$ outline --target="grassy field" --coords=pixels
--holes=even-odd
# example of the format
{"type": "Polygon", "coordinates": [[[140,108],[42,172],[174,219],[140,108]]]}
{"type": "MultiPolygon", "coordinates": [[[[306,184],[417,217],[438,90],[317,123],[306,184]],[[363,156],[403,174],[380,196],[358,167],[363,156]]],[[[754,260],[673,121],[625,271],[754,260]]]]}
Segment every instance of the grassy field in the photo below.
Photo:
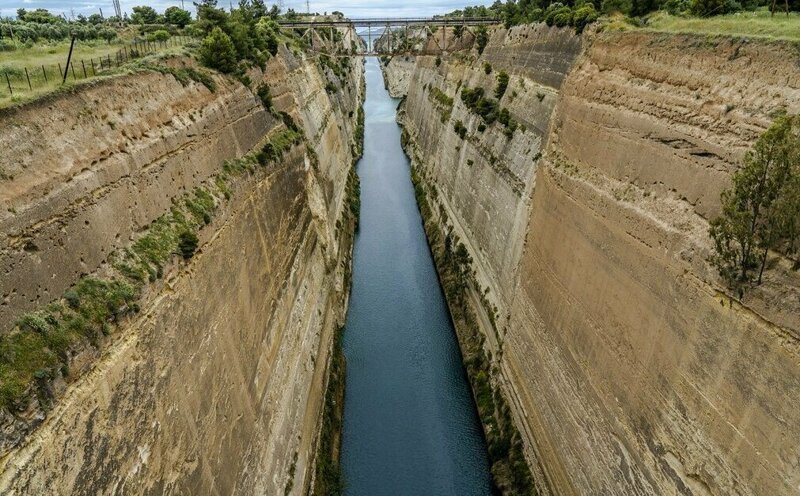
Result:
{"type": "Polygon", "coordinates": [[[776,13],[773,18],[767,10],[760,10],[755,12],[743,12],[706,18],[685,17],[673,16],[663,12],[659,12],[652,15],[647,19],[647,23],[643,29],[662,32],[681,33],[694,33],[748,37],[757,37],[780,40],[800,41],[800,13],[790,13],[788,17],[785,13],[776,13]]]}
{"type": "MultiPolygon", "coordinates": [[[[0,52],[0,108],[31,100],[56,90],[62,86],[62,72],[65,67],[69,48],[69,41],[54,43],[43,43],[29,48],[23,47],[13,51],[0,52]]],[[[124,63],[121,68],[117,66],[117,53],[122,52],[129,57],[132,44],[127,40],[120,40],[110,43],[100,40],[86,42],[76,41],[70,70],[68,72],[67,85],[78,84],[83,80],[114,73],[124,68],[124,63]]],[[[172,43],[179,44],[179,39],[173,39],[164,47],[151,44],[147,53],[167,51],[180,49],[172,43]]]]}

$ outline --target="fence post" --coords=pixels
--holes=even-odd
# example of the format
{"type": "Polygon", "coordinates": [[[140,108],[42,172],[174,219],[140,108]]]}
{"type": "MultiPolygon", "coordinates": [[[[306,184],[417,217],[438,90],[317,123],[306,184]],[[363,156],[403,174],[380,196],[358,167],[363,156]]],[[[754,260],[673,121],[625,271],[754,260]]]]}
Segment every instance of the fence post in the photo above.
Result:
{"type": "Polygon", "coordinates": [[[45,80],[45,81],[47,84],[48,80],[46,72],[44,65],[41,66],[45,80]]]}
{"type": "Polygon", "coordinates": [[[8,72],[5,72],[5,77],[7,81],[8,88],[11,95],[13,96],[13,90],[9,79],[8,72]]]}
{"type": "MultiPolygon", "coordinates": [[[[62,84],[65,83],[66,79],[68,75],[68,71],[71,63],[71,59],[73,51],[75,41],[76,37],[73,35],[71,40],[70,49],[68,54],[67,65],[63,74],[62,84]]],[[[74,71],[73,74],[74,76],[74,71]]]]}
{"type": "Polygon", "coordinates": [[[58,63],[59,75],[62,75],[64,72],[61,67],[60,62],[58,63]]]}
{"type": "Polygon", "coordinates": [[[76,77],[74,69],[74,64],[70,63],[70,66],[73,77],[73,80],[76,80],[76,77]]]}
{"type": "Polygon", "coordinates": [[[27,80],[29,86],[29,90],[31,90],[32,92],[32,87],[29,75],[27,69],[27,67],[24,68],[27,80]]]}
{"type": "Polygon", "coordinates": [[[124,44],[123,46],[123,49],[125,54],[125,58],[127,62],[129,59],[128,55],[127,48],[124,44]]]}
{"type": "Polygon", "coordinates": [[[82,68],[83,68],[84,78],[88,78],[85,64],[83,60],[81,60],[82,68]]]}
{"type": "Polygon", "coordinates": [[[90,61],[92,69],[93,75],[97,76],[96,75],[96,69],[93,60],[93,58],[91,58],[90,61]]]}

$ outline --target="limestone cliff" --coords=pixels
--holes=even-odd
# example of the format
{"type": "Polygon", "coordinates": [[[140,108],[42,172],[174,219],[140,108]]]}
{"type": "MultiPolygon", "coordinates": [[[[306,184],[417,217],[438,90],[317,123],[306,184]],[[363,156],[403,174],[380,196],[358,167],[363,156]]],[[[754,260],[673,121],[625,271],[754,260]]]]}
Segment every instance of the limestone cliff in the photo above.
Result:
{"type": "MultiPolygon", "coordinates": [[[[363,97],[362,62],[353,59],[338,76],[314,58],[283,46],[263,71],[251,71],[252,88],[228,77],[214,76],[210,84],[176,78],[175,71],[161,69],[117,77],[8,112],[0,120],[1,169],[7,177],[0,192],[0,256],[5,272],[0,285],[4,298],[0,322],[7,329],[18,315],[58,298],[82,276],[114,273],[113,259],[159,224],[160,216],[179,211],[191,192],[211,191],[214,213],[199,230],[198,252],[186,263],[175,257],[143,287],[136,311],[128,313],[100,343],[83,341],[69,349],[69,367],[2,416],[0,491],[4,494],[165,494],[305,494],[309,491],[334,332],[341,325],[346,307],[353,222],[349,215],[347,183],[359,145],[356,111],[363,97]],[[262,84],[271,88],[271,109],[255,93],[262,84]]],[[[180,58],[168,63],[175,67],[193,66],[180,58]]]]}
{"type": "MultiPolygon", "coordinates": [[[[389,76],[391,81],[411,79],[401,118],[407,134],[408,149],[442,238],[463,242],[471,258],[472,282],[465,295],[498,384],[508,400],[540,493],[561,494],[795,494],[800,489],[800,416],[792,399],[800,397],[799,278],[784,261],[776,261],[765,284],[740,299],[728,293],[709,264],[708,220],[719,212],[719,196],[744,153],[779,111],[800,112],[800,60],[788,45],[751,40],[639,33],[591,33],[578,37],[572,31],[536,25],[495,30],[482,56],[473,49],[440,56],[419,56],[411,74],[389,76]],[[462,88],[482,88],[491,97],[500,69],[510,74],[509,86],[498,102],[520,126],[510,132],[497,122],[487,125],[459,99],[462,88]]],[[[384,71],[410,71],[393,59],[384,71]]]]}

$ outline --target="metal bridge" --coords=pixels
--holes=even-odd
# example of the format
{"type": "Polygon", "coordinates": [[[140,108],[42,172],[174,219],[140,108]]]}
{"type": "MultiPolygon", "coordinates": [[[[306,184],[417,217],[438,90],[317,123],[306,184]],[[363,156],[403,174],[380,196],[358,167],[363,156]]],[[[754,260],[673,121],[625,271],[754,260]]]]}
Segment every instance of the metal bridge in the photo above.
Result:
{"type": "MultiPolygon", "coordinates": [[[[408,40],[408,28],[418,28],[420,33],[433,38],[439,50],[447,51],[447,29],[460,26],[462,31],[471,35],[475,36],[470,27],[496,25],[502,22],[499,18],[477,17],[447,18],[443,17],[414,17],[410,18],[390,17],[384,18],[359,18],[292,20],[283,20],[277,21],[282,28],[290,29],[303,30],[302,37],[308,36],[315,30],[321,29],[350,28],[355,30],[359,28],[367,28],[367,51],[352,55],[375,55],[405,53],[401,47],[393,44],[393,33],[397,30],[403,30],[404,36],[408,40]],[[376,50],[373,44],[373,32],[374,28],[382,28],[382,32],[375,40],[386,37],[386,49],[376,50]],[[431,28],[441,28],[441,44],[431,28]]],[[[333,52],[339,52],[335,47],[327,47],[333,52]]],[[[312,36],[312,49],[314,41],[312,36]]]]}

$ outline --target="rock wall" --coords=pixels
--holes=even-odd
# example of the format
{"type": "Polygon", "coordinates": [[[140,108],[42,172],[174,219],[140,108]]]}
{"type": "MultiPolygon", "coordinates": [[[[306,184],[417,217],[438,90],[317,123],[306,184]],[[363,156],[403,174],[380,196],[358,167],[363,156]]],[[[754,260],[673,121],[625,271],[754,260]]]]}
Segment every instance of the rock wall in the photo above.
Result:
{"type": "Polygon", "coordinates": [[[473,50],[444,56],[438,68],[430,55],[417,59],[402,116],[416,163],[472,257],[476,283],[471,301],[498,373],[493,377],[509,398],[540,492],[558,494],[796,494],[800,487],[800,416],[790,399],[800,396],[799,280],[786,261],[776,260],[764,284],[739,299],[728,293],[709,264],[708,220],[719,212],[719,196],[746,150],[780,111],[800,112],[800,60],[787,44],[749,40],[641,33],[590,33],[579,38],[567,31],[533,26],[494,31],[482,57],[473,50]],[[479,116],[469,113],[457,96],[461,86],[493,88],[494,73],[503,68],[512,78],[501,102],[525,128],[506,140],[497,123],[478,133],[479,116]],[[433,85],[455,100],[449,116],[428,94],[433,85]],[[453,129],[457,118],[469,129],[463,142],[453,129]],[[492,64],[493,74],[485,75],[484,62],[492,64]],[[495,324],[487,317],[497,307],[495,324]]]}
{"type": "MultiPolygon", "coordinates": [[[[174,263],[144,293],[140,311],[125,322],[107,340],[84,374],[68,374],[52,410],[35,409],[14,414],[17,440],[6,448],[0,467],[0,491],[6,494],[56,493],[61,494],[305,494],[310,486],[333,333],[342,322],[347,300],[352,224],[344,221],[347,178],[355,158],[356,112],[362,98],[362,63],[353,60],[341,82],[327,68],[282,46],[263,74],[255,70],[252,79],[270,85],[275,111],[287,112],[304,130],[305,144],[296,145],[277,163],[233,180],[230,200],[220,204],[212,222],[201,231],[199,251],[188,264],[174,263]],[[329,79],[337,85],[336,93],[324,91],[329,79]]],[[[8,176],[1,194],[4,325],[21,312],[56,298],[81,275],[103,270],[110,252],[126,244],[184,193],[223,172],[223,161],[243,156],[286,127],[240,82],[216,76],[216,93],[195,82],[182,85],[170,75],[151,72],[115,78],[11,112],[3,118],[0,136],[7,151],[0,164],[8,176]]]]}

